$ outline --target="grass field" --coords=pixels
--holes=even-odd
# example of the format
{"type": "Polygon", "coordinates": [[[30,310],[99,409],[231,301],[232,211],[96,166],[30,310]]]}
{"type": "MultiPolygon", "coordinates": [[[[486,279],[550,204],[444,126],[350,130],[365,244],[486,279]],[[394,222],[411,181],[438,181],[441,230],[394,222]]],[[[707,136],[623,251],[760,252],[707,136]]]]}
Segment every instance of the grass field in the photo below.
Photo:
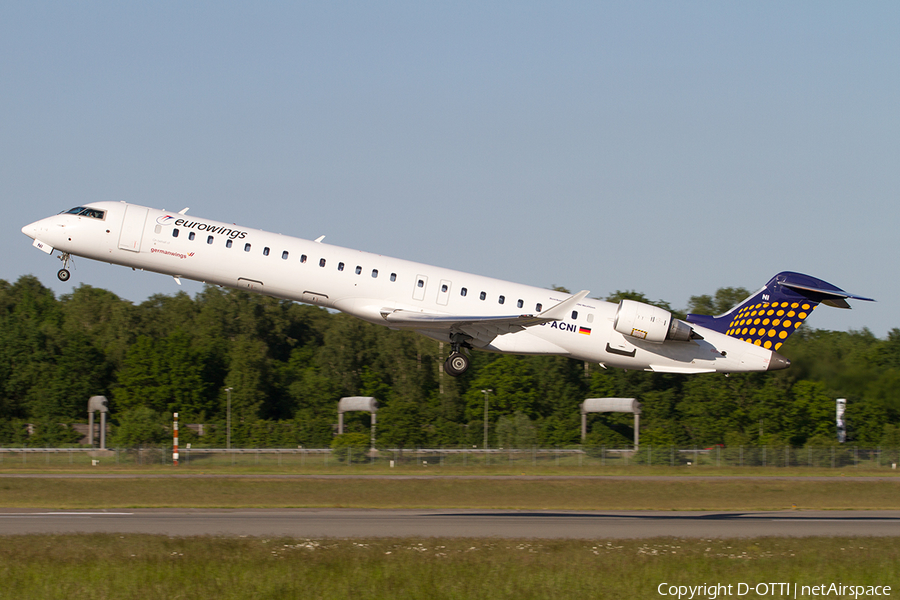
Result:
{"type": "Polygon", "coordinates": [[[163,479],[155,478],[0,478],[0,508],[26,507],[56,509],[167,507],[230,508],[336,507],[341,508],[469,508],[611,510],[696,510],[873,509],[900,509],[900,480],[883,480],[711,479],[673,479],[669,480],[568,478],[564,479],[386,479],[264,478],[227,477],[163,479]]]}
{"type": "MultiPolygon", "coordinates": [[[[316,540],[232,538],[170,538],[159,536],[100,535],[18,536],[0,538],[0,599],[97,599],[114,598],[150,600],[179,598],[258,599],[308,598],[401,599],[542,599],[659,598],[658,585],[733,585],[731,597],[737,597],[737,585],[779,582],[808,586],[828,584],[893,586],[894,596],[900,579],[900,547],[895,540],[832,538],[728,540],[685,540],[681,539],[568,541],[437,539],[316,540]]],[[[743,598],[783,596],[769,588],[768,594],[744,593],[743,598]]]]}
{"type": "MultiPolygon", "coordinates": [[[[283,598],[428,599],[662,598],[657,586],[732,585],[732,592],[712,596],[749,598],[787,596],[769,588],[758,596],[751,588],[762,581],[812,586],[826,584],[892,586],[894,596],[900,588],[900,546],[895,538],[775,538],[692,540],[665,538],[645,540],[354,539],[169,538],[164,536],[98,534],[0,536],[0,600],[57,599],[283,598]],[[737,584],[751,585],[749,593],[737,595],[737,584]]],[[[394,469],[357,465],[234,465],[180,467],[120,465],[87,466],[29,465],[28,469],[6,463],[2,473],[21,475],[31,472],[62,477],[0,477],[0,508],[26,507],[56,509],[158,507],[257,507],[458,508],[667,510],[900,509],[900,478],[846,479],[840,475],[887,475],[884,470],[846,469],[840,471],[796,468],[733,468],[644,467],[628,469],[546,465],[523,474],[569,476],[557,479],[439,477],[443,475],[521,475],[507,465],[459,468],[415,465],[394,469]],[[324,478],[325,474],[358,475],[439,475],[431,478],[324,478]],[[595,479],[575,475],[674,475],[663,480],[634,477],[595,479]],[[253,477],[263,474],[310,474],[311,478],[253,477]],[[758,478],[731,479],[717,475],[750,475],[758,478]],[[144,477],[176,474],[188,478],[144,477]],[[102,478],[104,474],[127,475],[122,478],[102,478]],[[802,476],[795,480],[771,475],[802,476]],[[190,477],[207,473],[217,477],[190,477]]]]}

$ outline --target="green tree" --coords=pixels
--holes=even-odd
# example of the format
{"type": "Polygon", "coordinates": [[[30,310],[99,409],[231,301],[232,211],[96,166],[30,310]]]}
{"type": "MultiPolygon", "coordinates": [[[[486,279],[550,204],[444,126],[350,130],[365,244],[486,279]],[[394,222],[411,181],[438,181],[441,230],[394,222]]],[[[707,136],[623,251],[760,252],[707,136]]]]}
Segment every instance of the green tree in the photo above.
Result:
{"type": "Polygon", "coordinates": [[[28,445],[34,447],[41,447],[48,448],[74,445],[83,437],[67,423],[59,423],[56,419],[50,418],[42,418],[33,424],[33,433],[27,440],[28,445]]]}
{"type": "Polygon", "coordinates": [[[153,339],[145,335],[139,337],[127,352],[123,366],[118,373],[118,380],[112,392],[116,410],[128,410],[141,405],[158,412],[181,412],[187,415],[204,414],[212,408],[203,374],[203,356],[191,347],[191,338],[184,330],[176,329],[161,339],[153,339]]]}
{"type": "MultiPolygon", "coordinates": [[[[31,415],[44,398],[42,390],[55,371],[55,365],[61,317],[58,304],[52,292],[32,276],[23,276],[13,285],[0,285],[0,387],[2,385],[0,406],[5,418],[25,418],[31,415]]],[[[45,414],[53,411],[38,408],[37,412],[45,414]]]]}
{"type": "Polygon", "coordinates": [[[663,300],[651,301],[642,292],[638,292],[634,290],[618,290],[608,295],[605,299],[606,302],[617,303],[624,299],[631,300],[659,307],[672,313],[677,316],[681,316],[679,312],[674,310],[668,302],[663,300]]]}
{"type": "Polygon", "coordinates": [[[485,398],[482,389],[493,389],[489,396],[489,420],[493,422],[500,416],[513,414],[518,411],[529,416],[539,416],[535,374],[532,369],[532,364],[524,357],[512,355],[502,355],[479,371],[465,395],[467,404],[466,414],[471,419],[483,418],[485,398]]]}
{"type": "Polygon", "coordinates": [[[498,419],[496,430],[497,445],[502,448],[528,449],[537,445],[537,429],[532,421],[527,415],[520,411],[516,411],[512,416],[502,416],[498,419]]]}
{"type": "Polygon", "coordinates": [[[229,354],[229,368],[225,381],[225,385],[232,388],[232,424],[242,421],[249,422],[265,416],[261,413],[268,399],[271,372],[265,345],[259,340],[247,335],[241,334],[232,342],[229,354]]]}
{"type": "Polygon", "coordinates": [[[730,287],[725,287],[717,290],[714,296],[707,295],[691,296],[689,302],[686,312],[690,314],[709,315],[717,316],[725,313],[742,302],[751,295],[745,288],[741,287],[734,288],[730,287]]]}
{"type": "Polygon", "coordinates": [[[31,391],[30,396],[36,397],[31,403],[30,412],[34,417],[68,421],[84,418],[88,400],[91,396],[108,394],[111,375],[110,365],[106,362],[104,354],[94,346],[84,334],[73,332],[59,340],[62,347],[57,349],[53,368],[48,370],[49,376],[43,385],[31,391]]]}
{"type": "Polygon", "coordinates": [[[836,429],[835,412],[836,400],[822,382],[800,381],[793,385],[791,390],[792,400],[788,405],[787,418],[793,429],[787,432],[791,444],[799,446],[805,444],[807,440],[816,437],[836,437],[836,429]]]}
{"type": "Polygon", "coordinates": [[[162,415],[145,406],[136,406],[121,413],[117,416],[118,426],[113,428],[110,440],[112,446],[123,447],[135,447],[140,445],[159,444],[168,438],[164,425],[165,421],[162,415]]]}
{"type": "Polygon", "coordinates": [[[425,440],[420,408],[421,404],[413,398],[401,396],[395,396],[382,408],[378,412],[378,442],[380,446],[403,448],[414,448],[422,445],[425,440]]]}
{"type": "Polygon", "coordinates": [[[134,342],[137,325],[133,305],[108,291],[82,284],[70,294],[64,295],[60,298],[63,320],[63,329],[66,335],[81,335],[88,339],[93,346],[103,353],[110,366],[116,368],[121,367],[129,345],[134,342]]]}

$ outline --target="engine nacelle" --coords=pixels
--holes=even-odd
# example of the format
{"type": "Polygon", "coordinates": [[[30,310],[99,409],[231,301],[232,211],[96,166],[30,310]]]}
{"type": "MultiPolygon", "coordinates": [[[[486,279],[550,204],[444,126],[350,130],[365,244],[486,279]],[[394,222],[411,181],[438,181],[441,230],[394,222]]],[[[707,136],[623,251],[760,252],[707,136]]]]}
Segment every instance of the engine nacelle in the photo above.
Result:
{"type": "Polygon", "coordinates": [[[688,324],[672,317],[671,313],[661,308],[632,300],[622,299],[620,303],[614,321],[614,329],[621,334],[651,342],[661,343],[667,340],[674,341],[688,341],[699,337],[688,324]]]}

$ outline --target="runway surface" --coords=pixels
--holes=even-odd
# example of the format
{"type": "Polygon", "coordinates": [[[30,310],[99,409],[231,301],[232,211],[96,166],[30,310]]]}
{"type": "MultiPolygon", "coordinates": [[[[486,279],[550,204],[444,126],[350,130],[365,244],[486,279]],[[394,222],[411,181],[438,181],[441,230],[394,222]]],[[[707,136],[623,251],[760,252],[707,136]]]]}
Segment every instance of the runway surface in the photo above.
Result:
{"type": "Polygon", "coordinates": [[[52,533],[139,533],[175,536],[213,535],[312,538],[425,537],[621,539],[672,536],[681,538],[851,536],[900,536],[900,511],[793,511],[773,512],[581,511],[437,510],[269,509],[145,509],[102,511],[7,510],[0,513],[0,535],[52,533]]]}

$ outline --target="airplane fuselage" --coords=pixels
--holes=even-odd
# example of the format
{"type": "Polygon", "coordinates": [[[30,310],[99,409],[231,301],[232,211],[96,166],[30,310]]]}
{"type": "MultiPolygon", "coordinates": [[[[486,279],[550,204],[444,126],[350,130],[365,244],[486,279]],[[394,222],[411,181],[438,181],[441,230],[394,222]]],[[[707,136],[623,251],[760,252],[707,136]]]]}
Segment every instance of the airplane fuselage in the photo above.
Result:
{"type": "MultiPolygon", "coordinates": [[[[392,320],[390,314],[428,315],[465,322],[467,317],[480,318],[546,314],[549,309],[573,298],[571,294],[491,278],[182,214],[117,202],[97,202],[84,205],[89,211],[85,214],[64,213],[32,223],[22,230],[38,244],[68,254],[216,285],[249,290],[284,299],[340,310],[369,322],[400,329],[412,329],[437,340],[449,342],[451,334],[444,326],[406,320],[392,320]]],[[[656,342],[621,334],[613,325],[620,305],[583,297],[561,316],[531,325],[504,328],[466,324],[466,343],[481,350],[522,354],[558,355],[615,367],[674,373],[732,372],[762,371],[786,366],[786,361],[773,351],[694,324],[695,337],[689,340],[656,342]]]]}

